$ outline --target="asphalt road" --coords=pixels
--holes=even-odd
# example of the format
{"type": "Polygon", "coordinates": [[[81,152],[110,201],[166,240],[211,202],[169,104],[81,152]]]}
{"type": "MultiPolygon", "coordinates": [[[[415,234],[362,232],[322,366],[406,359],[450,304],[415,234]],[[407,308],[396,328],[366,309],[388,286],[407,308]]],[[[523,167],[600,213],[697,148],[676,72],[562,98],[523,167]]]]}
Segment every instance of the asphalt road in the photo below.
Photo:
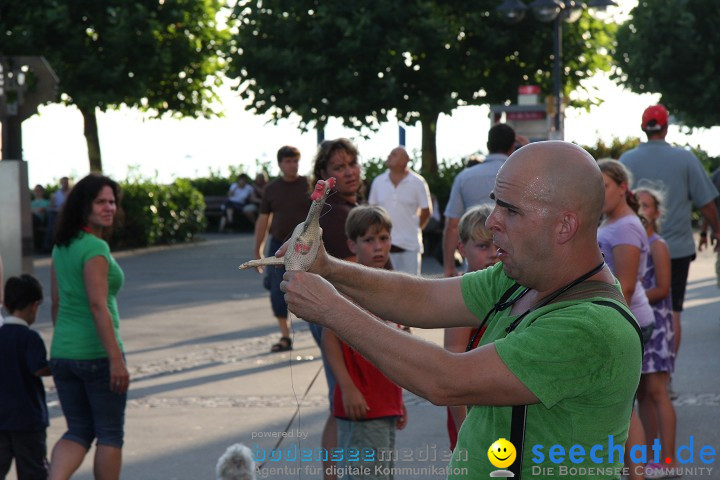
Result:
{"type": "MultiPolygon", "coordinates": [[[[291,353],[271,354],[269,348],[279,335],[260,276],[253,271],[238,271],[237,266],[251,256],[253,238],[248,234],[209,235],[196,244],[117,253],[117,258],[126,275],[126,285],[119,298],[123,334],[132,381],[127,412],[123,470],[123,478],[135,480],[213,479],[215,462],[228,446],[239,441],[259,451],[272,449],[300,403],[300,415],[290,427],[293,436],[282,440],[286,458],[294,448],[318,448],[321,428],[327,415],[326,385],[316,347],[304,322],[294,321],[295,350],[291,353]]],[[[675,402],[678,418],[677,446],[694,444],[695,466],[699,466],[699,449],[706,445],[720,450],[720,377],[717,373],[720,362],[720,294],[715,283],[712,254],[702,253],[692,266],[683,325],[683,342],[672,386],[680,395],[675,402]]],[[[396,446],[402,458],[395,464],[409,469],[394,478],[420,480],[445,478],[428,467],[445,467],[448,448],[445,427],[445,410],[407,393],[409,426],[398,434],[396,446]]],[[[302,463],[282,461],[267,464],[267,478],[317,478],[318,461],[302,463]]],[[[49,450],[64,430],[64,422],[50,378],[45,381],[52,422],[47,434],[49,450]]],[[[41,310],[37,327],[49,347],[51,336],[48,298],[41,310]]],[[[49,297],[49,258],[37,258],[34,265],[49,297]]],[[[74,479],[92,479],[92,459],[88,457],[74,479]]],[[[424,259],[423,274],[438,275],[442,270],[434,259],[424,259]]],[[[415,331],[419,335],[433,342],[442,342],[440,331],[415,331]]],[[[686,478],[720,479],[720,469],[714,467],[710,474],[685,475],[686,478]]]]}

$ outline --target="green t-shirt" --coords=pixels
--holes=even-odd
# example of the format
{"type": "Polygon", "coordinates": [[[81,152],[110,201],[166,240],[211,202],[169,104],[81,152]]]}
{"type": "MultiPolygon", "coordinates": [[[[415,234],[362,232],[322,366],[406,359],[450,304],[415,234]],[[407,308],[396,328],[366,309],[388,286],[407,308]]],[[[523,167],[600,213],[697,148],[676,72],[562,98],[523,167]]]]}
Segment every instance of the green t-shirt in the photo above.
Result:
{"type": "Polygon", "coordinates": [[[100,341],[90,308],[84,281],[84,264],[93,257],[100,256],[106,259],[109,265],[108,278],[108,305],[116,337],[121,350],[123,350],[123,344],[119,334],[119,317],[116,296],[124,281],[124,273],[110,253],[109,245],[104,240],[83,231],[67,246],[55,246],[52,254],[54,271],[59,293],[59,308],[51,348],[51,358],[83,360],[108,357],[100,341]]]}
{"type": "MultiPolygon", "coordinates": [[[[620,313],[609,307],[593,304],[585,299],[553,303],[528,314],[510,335],[504,331],[518,315],[509,316],[510,308],[496,314],[489,321],[480,345],[493,343],[502,361],[541,402],[528,406],[523,462],[523,478],[538,478],[538,468],[554,468],[554,475],[560,475],[560,467],[588,469],[586,476],[580,473],[569,475],[574,478],[617,478],[617,470],[622,466],[623,456],[614,450],[612,463],[608,462],[609,435],[613,437],[612,444],[624,446],[634,399],[641,372],[641,345],[636,331],[620,313]],[[550,449],[555,445],[561,446],[565,454],[550,456],[550,449]],[[591,457],[591,448],[597,444],[603,448],[592,451],[596,459],[602,459],[602,463],[595,463],[591,457]],[[584,453],[577,447],[573,449],[572,461],[569,452],[574,445],[579,445],[584,453]]],[[[457,445],[451,464],[449,479],[470,478],[487,478],[496,468],[490,463],[487,453],[491,444],[500,438],[510,439],[512,407],[472,406],[460,431],[457,445]],[[451,472],[467,467],[468,475],[455,475],[451,472]]],[[[481,320],[514,282],[504,274],[501,263],[491,268],[463,276],[462,293],[467,307],[481,320]]]]}

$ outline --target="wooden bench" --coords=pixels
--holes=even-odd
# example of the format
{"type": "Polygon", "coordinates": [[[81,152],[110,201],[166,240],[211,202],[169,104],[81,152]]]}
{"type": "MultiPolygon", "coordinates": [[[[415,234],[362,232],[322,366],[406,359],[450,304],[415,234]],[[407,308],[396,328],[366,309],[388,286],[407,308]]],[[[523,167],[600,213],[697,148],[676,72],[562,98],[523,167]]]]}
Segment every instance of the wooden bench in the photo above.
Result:
{"type": "Polygon", "coordinates": [[[205,209],[204,213],[206,217],[209,221],[212,219],[217,223],[222,214],[222,206],[228,198],[225,196],[204,196],[205,205],[205,209]]]}

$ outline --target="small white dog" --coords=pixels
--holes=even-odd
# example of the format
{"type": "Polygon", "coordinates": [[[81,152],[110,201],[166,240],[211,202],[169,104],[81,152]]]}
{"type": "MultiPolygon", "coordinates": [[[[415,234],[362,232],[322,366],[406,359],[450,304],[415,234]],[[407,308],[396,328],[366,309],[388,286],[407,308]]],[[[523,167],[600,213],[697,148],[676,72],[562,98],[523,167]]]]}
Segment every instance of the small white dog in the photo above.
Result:
{"type": "Polygon", "coordinates": [[[219,459],[216,466],[216,480],[256,480],[254,462],[251,450],[243,444],[238,443],[230,446],[219,459]]]}

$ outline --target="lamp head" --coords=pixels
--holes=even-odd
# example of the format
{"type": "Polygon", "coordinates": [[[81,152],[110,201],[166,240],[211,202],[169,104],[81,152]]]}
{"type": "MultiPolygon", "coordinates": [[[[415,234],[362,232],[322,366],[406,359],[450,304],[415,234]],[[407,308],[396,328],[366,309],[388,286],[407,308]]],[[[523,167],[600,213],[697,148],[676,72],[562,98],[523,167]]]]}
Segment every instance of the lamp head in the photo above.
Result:
{"type": "Polygon", "coordinates": [[[495,9],[507,23],[512,24],[520,23],[525,16],[528,7],[520,0],[505,0],[495,9]]]}
{"type": "Polygon", "coordinates": [[[535,0],[529,5],[538,21],[545,22],[552,22],[561,12],[564,8],[564,3],[559,0],[535,0]]]}

